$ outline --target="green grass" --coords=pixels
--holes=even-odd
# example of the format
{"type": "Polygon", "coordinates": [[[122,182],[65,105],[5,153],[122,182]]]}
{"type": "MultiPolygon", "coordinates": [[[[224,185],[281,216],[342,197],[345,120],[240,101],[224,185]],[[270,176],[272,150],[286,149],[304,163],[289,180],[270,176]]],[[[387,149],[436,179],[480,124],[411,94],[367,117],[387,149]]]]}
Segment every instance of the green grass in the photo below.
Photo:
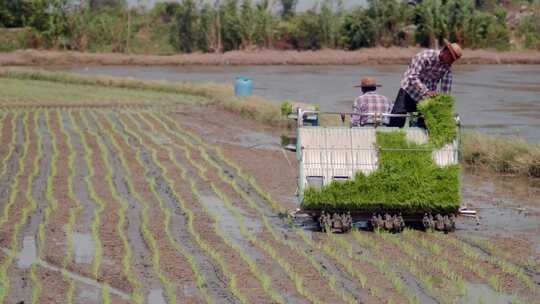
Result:
{"type": "Polygon", "coordinates": [[[302,207],[306,209],[351,210],[362,210],[366,212],[401,212],[405,214],[414,214],[420,212],[455,212],[459,207],[460,199],[459,166],[455,165],[442,168],[434,164],[428,145],[420,145],[407,141],[403,132],[377,132],[377,143],[380,147],[379,156],[379,169],[367,176],[360,172],[356,175],[354,180],[343,182],[335,182],[318,190],[311,188],[306,190],[302,207]],[[408,152],[401,149],[414,149],[408,152]]]}

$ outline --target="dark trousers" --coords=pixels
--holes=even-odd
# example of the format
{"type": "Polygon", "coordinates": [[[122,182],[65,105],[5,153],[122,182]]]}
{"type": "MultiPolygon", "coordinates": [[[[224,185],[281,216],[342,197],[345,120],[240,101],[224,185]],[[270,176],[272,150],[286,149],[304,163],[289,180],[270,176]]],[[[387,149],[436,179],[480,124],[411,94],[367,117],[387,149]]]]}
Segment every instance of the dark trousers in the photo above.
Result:
{"type": "MultiPolygon", "coordinates": [[[[404,114],[413,112],[417,112],[417,101],[412,98],[404,89],[400,88],[397,96],[391,114],[404,114]]],[[[407,118],[399,117],[391,117],[389,123],[389,127],[403,127],[407,118]]],[[[425,127],[425,124],[423,118],[418,118],[417,125],[419,127],[425,127]]]]}

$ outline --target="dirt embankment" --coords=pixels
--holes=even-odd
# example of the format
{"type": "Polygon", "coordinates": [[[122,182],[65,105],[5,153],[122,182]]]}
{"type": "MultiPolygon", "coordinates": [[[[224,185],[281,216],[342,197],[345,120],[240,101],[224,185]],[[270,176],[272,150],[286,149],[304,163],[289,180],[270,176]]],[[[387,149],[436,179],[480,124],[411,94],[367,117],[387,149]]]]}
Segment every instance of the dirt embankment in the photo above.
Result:
{"type": "MultiPolygon", "coordinates": [[[[170,55],[137,55],[110,53],[89,53],[58,51],[32,50],[21,50],[9,53],[0,53],[0,66],[43,66],[47,65],[60,66],[99,65],[231,65],[279,65],[283,64],[302,65],[330,65],[353,64],[405,64],[421,49],[417,48],[393,48],[372,48],[355,51],[334,50],[304,51],[289,51],[269,50],[247,51],[233,51],[225,53],[201,53],[170,55]]],[[[540,51],[515,51],[501,52],[490,50],[465,50],[464,55],[458,64],[540,64],[540,51]]]]}

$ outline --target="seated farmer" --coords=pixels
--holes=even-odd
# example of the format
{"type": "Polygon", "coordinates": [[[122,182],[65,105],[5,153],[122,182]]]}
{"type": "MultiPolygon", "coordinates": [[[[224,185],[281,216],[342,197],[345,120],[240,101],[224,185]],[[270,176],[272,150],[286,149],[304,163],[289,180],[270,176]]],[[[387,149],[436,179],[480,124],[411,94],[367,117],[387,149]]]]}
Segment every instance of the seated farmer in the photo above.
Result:
{"type": "MultiPolygon", "coordinates": [[[[453,75],[451,69],[452,64],[462,56],[461,47],[456,43],[449,43],[446,39],[444,40],[445,46],[441,51],[429,49],[418,53],[412,60],[403,76],[400,89],[397,96],[392,110],[392,114],[403,114],[417,111],[417,104],[426,98],[438,96],[437,87],[440,81],[441,86],[440,93],[449,94],[451,90],[452,80],[453,75]]],[[[391,117],[389,126],[403,127],[405,123],[405,118],[401,117],[391,117]]],[[[418,122],[419,126],[425,127],[423,119],[418,122]]]]}
{"type": "MultiPolygon", "coordinates": [[[[376,83],[376,79],[369,77],[363,77],[359,85],[355,85],[355,87],[361,87],[362,93],[364,93],[356,98],[353,104],[353,113],[364,114],[370,113],[385,114],[389,113],[392,109],[392,103],[384,96],[380,95],[375,92],[377,87],[381,86],[376,83]]],[[[372,115],[359,115],[351,114],[351,125],[356,126],[368,124],[382,123],[387,124],[389,119],[386,116],[379,121],[372,115]]]]}

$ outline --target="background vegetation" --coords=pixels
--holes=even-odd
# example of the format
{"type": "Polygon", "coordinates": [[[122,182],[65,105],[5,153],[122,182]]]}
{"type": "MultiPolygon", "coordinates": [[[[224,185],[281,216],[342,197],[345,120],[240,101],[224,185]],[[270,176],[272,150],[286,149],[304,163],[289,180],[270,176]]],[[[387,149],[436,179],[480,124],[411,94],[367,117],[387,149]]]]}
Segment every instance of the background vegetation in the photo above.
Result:
{"type": "Polygon", "coordinates": [[[376,46],[414,46],[436,47],[445,36],[470,48],[496,48],[502,50],[513,48],[527,48],[540,49],[540,0],[425,0],[421,1],[367,0],[368,5],[345,11],[341,0],[322,0],[305,12],[296,12],[296,0],[280,0],[275,2],[268,0],[220,0],[216,1],[190,0],[159,3],[149,10],[141,6],[129,8],[123,0],[38,0],[32,1],[14,0],[0,2],[0,51],[7,51],[25,47],[62,49],[84,51],[170,54],[177,52],[219,52],[242,49],[267,48],[304,50],[326,48],[353,49],[376,46]]]}

